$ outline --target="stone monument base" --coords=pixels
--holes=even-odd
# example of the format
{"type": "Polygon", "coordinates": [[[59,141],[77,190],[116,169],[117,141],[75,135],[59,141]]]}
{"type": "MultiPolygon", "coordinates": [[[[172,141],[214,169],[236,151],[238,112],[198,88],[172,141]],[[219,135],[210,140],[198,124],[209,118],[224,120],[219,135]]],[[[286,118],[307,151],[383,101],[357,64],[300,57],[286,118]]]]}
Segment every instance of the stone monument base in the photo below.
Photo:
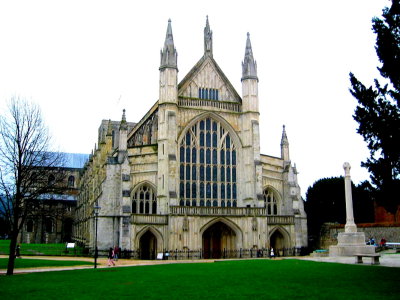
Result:
{"type": "Polygon", "coordinates": [[[356,254],[371,254],[375,253],[375,247],[370,245],[365,245],[365,234],[362,232],[345,232],[338,234],[338,245],[329,247],[329,256],[333,257],[340,256],[352,256],[356,254]]]}

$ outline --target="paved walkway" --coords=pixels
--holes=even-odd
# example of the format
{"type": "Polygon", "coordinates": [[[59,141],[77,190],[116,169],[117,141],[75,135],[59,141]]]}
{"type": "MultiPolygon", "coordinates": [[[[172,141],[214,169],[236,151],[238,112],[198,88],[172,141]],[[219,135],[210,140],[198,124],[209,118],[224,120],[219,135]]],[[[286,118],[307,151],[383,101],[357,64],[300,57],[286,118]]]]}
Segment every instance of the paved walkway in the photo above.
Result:
{"type": "MultiPolygon", "coordinates": [[[[142,260],[120,259],[115,262],[116,267],[142,266],[149,265],[170,264],[183,263],[212,263],[216,261],[226,261],[224,260],[205,259],[199,260],[142,260]]],[[[82,269],[91,269],[94,267],[86,264],[81,266],[55,267],[27,268],[19,268],[14,270],[15,274],[52,271],[60,271],[82,269]]],[[[283,259],[295,259],[316,261],[321,262],[334,263],[355,264],[355,257],[319,257],[306,256],[302,257],[286,257],[283,259]]],[[[396,254],[388,252],[381,253],[380,266],[391,267],[400,267],[400,254],[396,254]]],[[[85,261],[93,262],[93,258],[79,257],[65,257],[43,256],[25,256],[21,259],[35,259],[58,260],[85,261]]],[[[107,258],[98,258],[98,268],[114,268],[107,265],[107,258]]],[[[364,265],[371,265],[371,258],[363,258],[364,265]]],[[[0,274],[6,274],[6,269],[0,269],[0,274]]],[[[8,258],[8,256],[0,255],[0,258],[8,258]]]]}
{"type": "MultiPolygon", "coordinates": [[[[332,263],[355,264],[356,258],[354,257],[318,257],[307,256],[303,257],[295,257],[295,259],[309,260],[314,261],[332,263]]],[[[383,253],[379,253],[381,254],[380,261],[380,266],[391,267],[400,267],[400,254],[396,254],[390,251],[386,251],[383,253]]],[[[371,258],[364,257],[363,260],[363,264],[366,265],[371,265],[371,258]]]]}

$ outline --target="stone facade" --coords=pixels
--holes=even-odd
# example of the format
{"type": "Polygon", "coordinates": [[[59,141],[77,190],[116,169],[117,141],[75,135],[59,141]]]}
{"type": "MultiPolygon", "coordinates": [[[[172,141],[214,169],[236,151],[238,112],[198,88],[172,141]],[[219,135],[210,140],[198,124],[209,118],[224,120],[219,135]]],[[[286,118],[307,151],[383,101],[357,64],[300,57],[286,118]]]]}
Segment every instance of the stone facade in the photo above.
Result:
{"type": "Polygon", "coordinates": [[[71,242],[72,240],[75,211],[79,191],[81,170],[88,157],[88,154],[67,153],[62,154],[66,163],[62,167],[54,168],[48,170],[48,182],[50,183],[56,177],[61,178],[60,183],[57,179],[57,185],[59,185],[57,193],[45,194],[38,199],[33,200],[32,210],[28,214],[26,221],[20,232],[19,239],[19,243],[56,243],[71,242]]]}
{"type": "MultiPolygon", "coordinates": [[[[374,239],[376,243],[380,244],[379,243],[382,238],[385,238],[387,242],[399,242],[400,232],[400,224],[387,224],[389,225],[381,224],[368,223],[364,224],[357,224],[357,228],[359,232],[363,232],[365,235],[365,240],[362,242],[366,243],[370,238],[374,239]]],[[[338,234],[344,232],[344,224],[339,224],[325,223],[321,232],[321,236],[320,249],[327,249],[331,246],[336,244],[337,240],[338,234]]]]}
{"type": "Polygon", "coordinates": [[[99,130],[99,142],[84,169],[76,215],[75,240],[94,250],[95,240],[95,224],[93,206],[99,205],[97,245],[101,251],[116,245],[124,249],[137,251],[140,258],[154,258],[156,253],[173,250],[196,250],[201,253],[200,257],[220,257],[222,252],[236,253],[238,249],[299,248],[307,246],[307,222],[297,178],[297,169],[290,162],[288,138],[284,127],[281,142],[281,158],[260,154],[259,109],[257,66],[253,56],[249,34],[247,38],[244,60],[242,64],[242,96],[238,94],[213,58],[212,32],[207,19],[204,35],[204,55],[178,85],[177,51],[174,46],[171,24],[169,20],[164,47],[161,52],[159,99],[138,123],[127,123],[124,110],[121,122],[103,121],[99,130]]]}

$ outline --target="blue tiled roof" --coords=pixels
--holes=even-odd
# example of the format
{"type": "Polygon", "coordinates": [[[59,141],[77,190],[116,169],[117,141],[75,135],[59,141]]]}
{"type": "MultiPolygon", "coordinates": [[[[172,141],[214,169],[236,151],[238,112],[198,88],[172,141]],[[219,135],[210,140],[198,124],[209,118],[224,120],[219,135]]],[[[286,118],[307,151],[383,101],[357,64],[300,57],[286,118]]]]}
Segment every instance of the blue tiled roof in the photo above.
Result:
{"type": "Polygon", "coordinates": [[[71,201],[75,201],[77,200],[75,195],[56,194],[55,194],[43,194],[39,196],[39,200],[54,200],[71,201]]]}
{"type": "Polygon", "coordinates": [[[64,167],[69,168],[83,168],[83,167],[85,163],[88,159],[89,158],[89,154],[71,153],[63,153],[63,154],[65,158],[65,163],[64,167]]]}

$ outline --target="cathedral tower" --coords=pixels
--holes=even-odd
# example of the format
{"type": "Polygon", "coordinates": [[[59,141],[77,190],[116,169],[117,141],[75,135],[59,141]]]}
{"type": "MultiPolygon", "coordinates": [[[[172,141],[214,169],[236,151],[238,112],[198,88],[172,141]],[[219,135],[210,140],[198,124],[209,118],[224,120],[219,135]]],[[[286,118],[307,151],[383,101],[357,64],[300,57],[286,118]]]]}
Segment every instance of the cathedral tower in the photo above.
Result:
{"type": "Polygon", "coordinates": [[[164,46],[161,53],[159,91],[158,112],[158,168],[157,182],[158,208],[158,213],[168,213],[168,205],[176,205],[177,200],[175,170],[176,170],[177,128],[177,121],[178,109],[177,105],[178,97],[177,72],[178,74],[177,61],[177,52],[174,45],[171,23],[169,19],[164,46]]]}
{"type": "Polygon", "coordinates": [[[242,128],[243,150],[244,164],[246,175],[244,178],[247,178],[245,184],[245,195],[244,200],[246,205],[255,206],[263,205],[263,203],[258,201],[263,199],[262,196],[262,170],[260,158],[260,144],[259,121],[259,110],[258,87],[257,66],[253,56],[252,46],[250,40],[250,34],[247,32],[247,37],[244,60],[242,63],[242,109],[243,113],[242,118],[242,128]]]}

